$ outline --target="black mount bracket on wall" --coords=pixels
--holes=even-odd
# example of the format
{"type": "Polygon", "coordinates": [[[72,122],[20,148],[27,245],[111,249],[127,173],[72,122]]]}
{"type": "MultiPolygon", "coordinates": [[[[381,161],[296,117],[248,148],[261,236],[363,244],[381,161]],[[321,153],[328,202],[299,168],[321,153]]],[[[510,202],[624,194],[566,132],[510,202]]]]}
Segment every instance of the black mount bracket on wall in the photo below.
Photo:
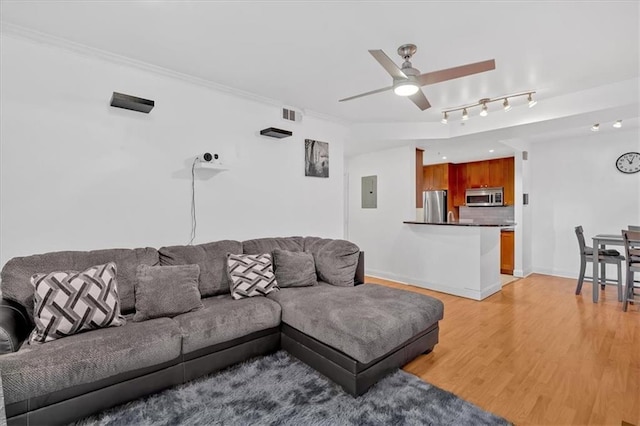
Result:
{"type": "Polygon", "coordinates": [[[154,101],[120,93],[116,92],[113,92],[110,105],[114,107],[122,108],[145,113],[149,113],[153,108],[155,104],[154,101]]]}

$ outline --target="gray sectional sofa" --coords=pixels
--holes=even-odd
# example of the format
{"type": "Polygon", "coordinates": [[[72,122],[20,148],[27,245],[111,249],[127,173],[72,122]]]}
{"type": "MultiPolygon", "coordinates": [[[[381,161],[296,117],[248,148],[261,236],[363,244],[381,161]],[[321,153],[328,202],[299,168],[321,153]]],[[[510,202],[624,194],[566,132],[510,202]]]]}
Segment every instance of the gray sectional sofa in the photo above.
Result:
{"type": "Polygon", "coordinates": [[[384,375],[423,353],[430,352],[438,341],[438,322],[443,316],[443,305],[438,299],[372,284],[364,284],[364,255],[360,252],[355,265],[320,248],[328,241],[313,237],[288,237],[250,240],[242,242],[226,240],[193,246],[104,250],[84,252],[56,252],[12,259],[2,268],[0,285],[3,299],[0,305],[0,365],[8,425],[64,424],[108,408],[202,376],[239,362],[283,348],[337,383],[354,396],[360,395],[384,375]],[[29,280],[33,274],[61,270],[78,270],[112,261],[118,265],[118,286],[122,312],[128,320],[124,326],[92,330],[38,345],[24,343],[33,326],[33,287],[29,280]],[[323,265],[323,272],[318,271],[318,284],[310,287],[283,288],[266,296],[234,300],[229,293],[229,280],[226,273],[226,253],[251,254],[271,252],[275,249],[312,252],[317,265],[323,265]],[[203,308],[173,317],[134,322],[136,269],[140,265],[183,265],[196,263],[200,268],[199,286],[203,308]],[[322,281],[327,274],[350,275],[350,286],[335,286],[322,281]]]}

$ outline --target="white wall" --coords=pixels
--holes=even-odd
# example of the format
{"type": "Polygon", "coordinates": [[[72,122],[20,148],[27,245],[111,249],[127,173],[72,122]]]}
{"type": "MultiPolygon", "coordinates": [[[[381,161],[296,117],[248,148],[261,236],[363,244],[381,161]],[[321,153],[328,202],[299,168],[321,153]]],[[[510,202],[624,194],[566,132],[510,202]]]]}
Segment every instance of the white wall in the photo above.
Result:
{"type": "Polygon", "coordinates": [[[175,78],[5,34],[1,39],[1,129],[0,264],[15,256],[51,251],[186,244],[190,233],[190,168],[193,157],[206,151],[219,153],[232,170],[223,172],[197,171],[196,187],[199,243],[227,238],[239,240],[265,236],[314,235],[342,238],[344,223],[344,173],[343,154],[346,126],[306,115],[299,125],[279,121],[279,107],[228,94],[175,78]],[[330,142],[330,175],[329,179],[304,177],[304,138],[330,142]],[[157,101],[150,115],[109,107],[109,102],[113,90],[157,101]],[[294,136],[280,140],[259,136],[259,130],[272,126],[293,129],[294,136]]]}
{"type": "Polygon", "coordinates": [[[588,243],[593,235],[601,233],[618,233],[629,224],[640,224],[640,174],[626,175],[616,170],[615,161],[622,154],[629,151],[640,151],[640,137],[637,129],[627,130],[623,128],[619,130],[608,127],[597,133],[586,131],[583,137],[561,140],[537,141],[530,144],[529,163],[531,179],[530,200],[532,227],[532,253],[534,272],[571,277],[577,277],[579,269],[578,247],[574,227],[582,224],[588,243]]]}
{"type": "Polygon", "coordinates": [[[365,267],[368,274],[385,277],[390,273],[400,274],[402,262],[400,255],[407,249],[403,233],[407,226],[403,221],[415,219],[415,147],[404,146],[352,157],[347,160],[347,166],[349,177],[349,239],[358,245],[365,253],[365,267]],[[361,177],[377,175],[377,209],[361,209],[361,177]]]}

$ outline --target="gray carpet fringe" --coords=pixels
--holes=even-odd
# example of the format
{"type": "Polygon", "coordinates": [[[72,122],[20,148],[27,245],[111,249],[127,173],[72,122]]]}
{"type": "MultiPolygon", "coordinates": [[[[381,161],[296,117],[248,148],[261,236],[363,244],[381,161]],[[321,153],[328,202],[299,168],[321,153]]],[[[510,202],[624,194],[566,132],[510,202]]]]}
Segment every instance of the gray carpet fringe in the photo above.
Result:
{"type": "Polygon", "coordinates": [[[509,425],[507,421],[401,370],[396,371],[380,381],[363,396],[355,398],[347,394],[338,386],[284,351],[280,351],[271,355],[250,360],[223,371],[130,403],[114,408],[77,422],[76,426],[134,425],[138,426],[175,425],[300,425],[307,426],[324,425],[509,425]]]}

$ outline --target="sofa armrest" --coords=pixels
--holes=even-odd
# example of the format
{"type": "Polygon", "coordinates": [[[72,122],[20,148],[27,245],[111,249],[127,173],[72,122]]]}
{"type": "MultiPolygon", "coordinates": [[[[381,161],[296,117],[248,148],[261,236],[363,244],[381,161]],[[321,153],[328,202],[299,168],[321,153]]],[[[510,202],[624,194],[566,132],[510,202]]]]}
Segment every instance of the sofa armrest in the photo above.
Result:
{"type": "Polygon", "coordinates": [[[31,324],[24,309],[19,305],[3,298],[0,302],[0,355],[17,351],[29,334],[32,328],[31,324]]]}
{"type": "Polygon", "coordinates": [[[364,258],[364,252],[360,250],[354,281],[354,285],[357,285],[364,284],[365,277],[364,258]]]}

